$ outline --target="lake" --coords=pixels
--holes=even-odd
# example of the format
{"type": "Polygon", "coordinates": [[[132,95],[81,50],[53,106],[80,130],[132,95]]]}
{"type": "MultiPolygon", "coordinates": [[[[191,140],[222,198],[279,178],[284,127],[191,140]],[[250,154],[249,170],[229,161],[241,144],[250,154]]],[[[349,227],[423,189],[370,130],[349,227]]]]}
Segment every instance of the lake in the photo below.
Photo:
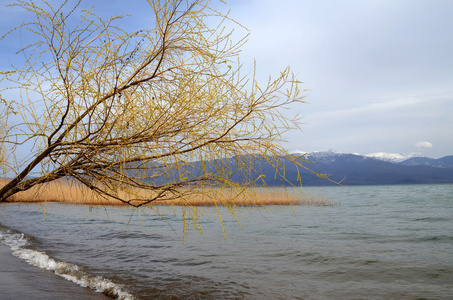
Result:
{"type": "Polygon", "coordinates": [[[158,207],[159,215],[149,210],[141,211],[140,216],[131,208],[103,208],[53,203],[28,205],[0,204],[0,240],[9,247],[16,257],[44,270],[49,276],[55,273],[72,282],[120,299],[453,299],[453,184],[440,185],[355,186],[351,187],[308,187],[303,190],[308,194],[321,195],[331,200],[334,206],[270,206],[263,208],[241,208],[235,214],[240,223],[223,206],[220,211],[225,228],[226,239],[215,207],[200,207],[198,213],[202,234],[191,227],[186,230],[184,239],[181,208],[158,207]]]}

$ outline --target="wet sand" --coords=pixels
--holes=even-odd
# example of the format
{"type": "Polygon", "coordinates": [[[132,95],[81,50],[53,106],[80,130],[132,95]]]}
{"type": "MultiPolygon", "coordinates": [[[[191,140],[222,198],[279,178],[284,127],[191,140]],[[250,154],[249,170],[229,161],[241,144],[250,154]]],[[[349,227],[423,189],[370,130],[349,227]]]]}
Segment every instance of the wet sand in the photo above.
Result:
{"type": "Polygon", "coordinates": [[[7,245],[0,243],[0,300],[23,299],[40,299],[61,300],[77,299],[100,300],[105,300],[110,298],[102,294],[94,292],[93,290],[79,286],[72,282],[70,282],[48,270],[33,267],[22,260],[13,256],[12,251],[7,245]]]}

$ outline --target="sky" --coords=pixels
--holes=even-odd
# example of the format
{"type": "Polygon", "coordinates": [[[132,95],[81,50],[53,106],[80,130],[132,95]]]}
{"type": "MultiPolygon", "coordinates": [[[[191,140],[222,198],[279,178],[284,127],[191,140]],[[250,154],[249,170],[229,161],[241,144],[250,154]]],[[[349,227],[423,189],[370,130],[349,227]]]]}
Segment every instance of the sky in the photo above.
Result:
{"type": "MultiPolygon", "coordinates": [[[[302,88],[307,89],[305,103],[292,106],[288,114],[299,113],[302,123],[302,131],[291,131],[284,136],[288,142],[284,146],[290,151],[301,151],[306,152],[332,150],[343,152],[365,154],[380,152],[407,154],[417,153],[430,157],[437,158],[453,154],[453,17],[453,1],[429,0],[346,0],[338,1],[318,0],[314,1],[296,0],[230,0],[227,5],[214,2],[215,7],[224,12],[230,10],[229,15],[249,30],[249,40],[240,55],[245,70],[251,69],[255,59],[260,80],[265,82],[269,75],[277,76],[288,65],[303,83],[302,88]]],[[[144,0],[98,0],[86,2],[102,9],[104,13],[129,13],[134,16],[128,22],[139,27],[149,23],[150,16],[143,6],[144,0]]],[[[11,20],[20,20],[21,14],[14,9],[6,9],[2,6],[0,10],[0,32],[4,32],[11,27],[11,20]]],[[[0,61],[5,59],[6,48],[0,46],[0,61]]],[[[240,34],[247,34],[245,30],[239,30],[240,34]]]]}
{"type": "Polygon", "coordinates": [[[232,1],[231,16],[250,29],[250,39],[242,55],[242,60],[256,59],[259,72],[275,74],[289,64],[309,91],[305,99],[308,103],[297,106],[303,121],[302,133],[291,133],[288,137],[290,150],[317,151],[332,149],[342,152],[366,154],[377,152],[385,152],[406,154],[417,153],[436,158],[453,154],[453,17],[453,1],[421,1],[415,0],[319,1],[289,0],[276,2],[271,0],[232,1]]]}

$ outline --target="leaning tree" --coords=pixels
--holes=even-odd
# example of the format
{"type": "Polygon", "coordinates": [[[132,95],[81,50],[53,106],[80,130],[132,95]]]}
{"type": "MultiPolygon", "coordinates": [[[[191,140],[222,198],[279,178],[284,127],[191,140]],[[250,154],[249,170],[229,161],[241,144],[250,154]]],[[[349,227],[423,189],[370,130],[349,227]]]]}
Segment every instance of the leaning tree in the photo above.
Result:
{"type": "Polygon", "coordinates": [[[178,198],[187,193],[201,193],[208,186],[244,188],[259,184],[260,178],[256,163],[265,160],[276,166],[276,176],[284,176],[284,167],[276,157],[284,157],[303,169],[300,161],[288,155],[282,144],[282,132],[299,127],[298,119],[285,117],[283,110],[293,103],[302,101],[300,83],[287,68],[263,87],[259,86],[254,74],[243,76],[238,56],[246,38],[235,41],[227,26],[241,26],[226,15],[211,7],[208,0],[149,0],[149,8],[154,16],[153,27],[130,32],[119,25],[128,16],[99,17],[93,10],[82,10],[80,2],[66,1],[57,7],[45,1],[22,0],[12,5],[24,9],[28,20],[5,35],[2,40],[19,32],[27,37],[21,40],[22,65],[12,65],[10,69],[0,71],[0,101],[3,127],[1,139],[2,154],[6,159],[3,164],[10,179],[0,190],[0,202],[22,191],[56,180],[67,179],[87,187],[102,197],[108,197],[137,207],[154,202],[178,198]],[[26,157],[17,157],[24,145],[31,148],[26,157]]]}

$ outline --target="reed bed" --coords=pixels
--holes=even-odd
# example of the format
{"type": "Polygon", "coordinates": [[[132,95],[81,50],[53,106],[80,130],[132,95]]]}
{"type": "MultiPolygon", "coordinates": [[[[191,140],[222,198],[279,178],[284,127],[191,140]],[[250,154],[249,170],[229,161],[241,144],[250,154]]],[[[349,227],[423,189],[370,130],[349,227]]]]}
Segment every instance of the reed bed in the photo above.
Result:
{"type": "MultiPolygon", "coordinates": [[[[197,192],[188,192],[182,197],[174,200],[156,201],[152,202],[151,205],[198,206],[211,206],[215,205],[238,206],[257,206],[280,205],[301,205],[324,206],[332,206],[332,202],[322,194],[309,195],[290,189],[266,187],[267,188],[256,188],[243,191],[239,191],[230,189],[212,188],[208,188],[198,189],[197,192]]],[[[84,186],[79,185],[68,181],[56,181],[50,183],[41,185],[15,195],[9,198],[6,202],[19,203],[30,203],[53,202],[88,205],[93,206],[125,206],[129,205],[112,198],[101,197],[97,194],[84,186]]],[[[124,193],[120,196],[127,200],[132,199],[139,194],[144,194],[144,191],[134,191],[134,195],[124,193]]],[[[7,182],[4,180],[0,180],[0,185],[2,186],[7,182]]]]}
{"type": "Polygon", "coordinates": [[[211,188],[199,194],[170,201],[157,201],[152,204],[157,205],[182,205],[205,206],[219,205],[238,206],[257,206],[280,205],[302,205],[325,206],[332,206],[333,204],[328,198],[321,194],[315,195],[309,195],[301,193],[297,191],[286,190],[282,188],[264,187],[247,190],[238,194],[237,190],[211,188]]]}
{"type": "MultiPolygon", "coordinates": [[[[6,202],[15,203],[30,203],[53,202],[75,204],[98,205],[111,205],[118,206],[127,205],[112,198],[102,198],[88,188],[70,182],[62,181],[55,181],[50,183],[40,185],[23,192],[20,192],[7,199],[6,202]]],[[[0,184],[2,187],[5,183],[4,179],[0,184]]]]}

